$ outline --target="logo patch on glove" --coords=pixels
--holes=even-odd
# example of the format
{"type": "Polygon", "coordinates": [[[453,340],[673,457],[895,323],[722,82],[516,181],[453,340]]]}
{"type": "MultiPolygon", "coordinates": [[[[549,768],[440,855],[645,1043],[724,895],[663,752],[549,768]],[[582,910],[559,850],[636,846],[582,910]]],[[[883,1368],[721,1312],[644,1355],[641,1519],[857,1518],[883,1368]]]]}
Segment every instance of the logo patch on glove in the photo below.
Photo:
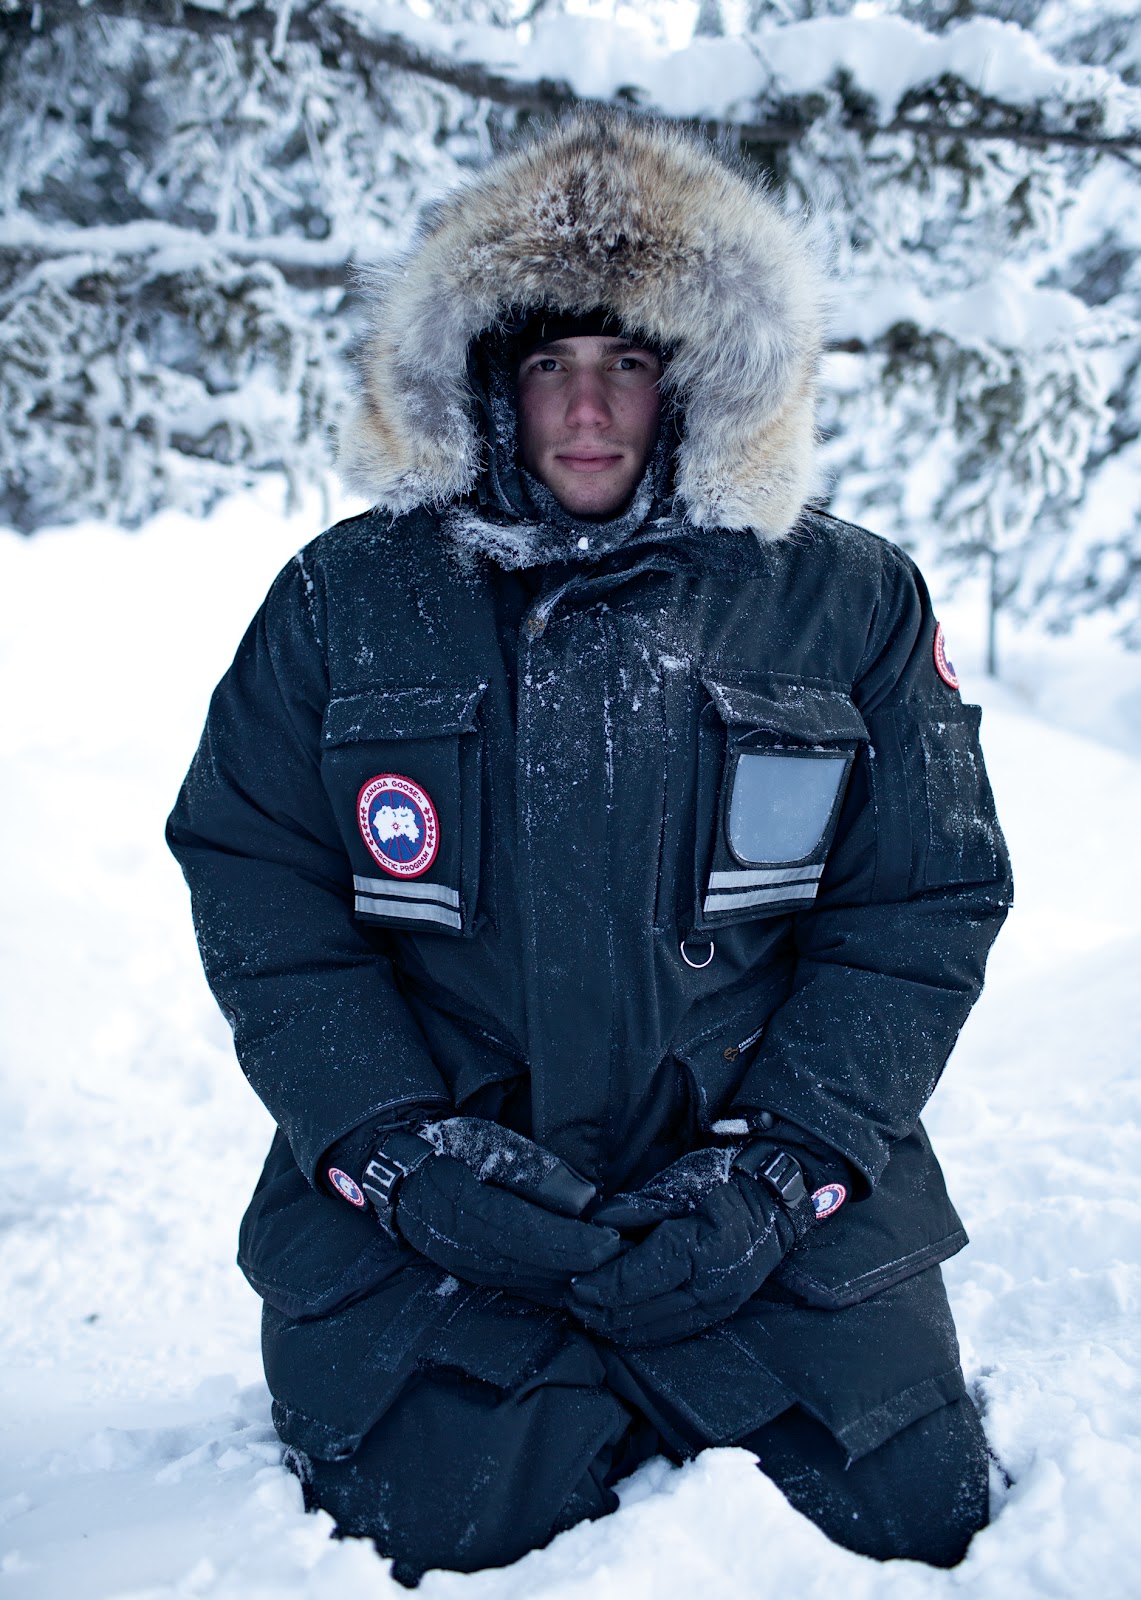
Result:
{"type": "Polygon", "coordinates": [[[945,637],[942,624],[938,622],[935,632],[933,650],[935,668],[942,681],[950,688],[957,690],[960,686],[954,667],[948,656],[945,637]]]}
{"type": "Polygon", "coordinates": [[[834,1214],[846,1202],[847,1190],[843,1184],[835,1182],[823,1186],[814,1191],[811,1198],[816,1220],[820,1221],[834,1214]]]}
{"type": "Polygon", "coordinates": [[[426,872],[435,859],[440,841],[438,817],[431,799],[423,788],[408,778],[398,774],[381,774],[362,785],[358,798],[358,825],[365,845],[383,870],[396,877],[415,878],[426,872]]]}
{"type": "Polygon", "coordinates": [[[346,1201],[358,1208],[364,1208],[366,1204],[366,1199],[361,1189],[349,1174],[338,1168],[332,1167],[328,1169],[327,1176],[331,1184],[346,1201]]]}

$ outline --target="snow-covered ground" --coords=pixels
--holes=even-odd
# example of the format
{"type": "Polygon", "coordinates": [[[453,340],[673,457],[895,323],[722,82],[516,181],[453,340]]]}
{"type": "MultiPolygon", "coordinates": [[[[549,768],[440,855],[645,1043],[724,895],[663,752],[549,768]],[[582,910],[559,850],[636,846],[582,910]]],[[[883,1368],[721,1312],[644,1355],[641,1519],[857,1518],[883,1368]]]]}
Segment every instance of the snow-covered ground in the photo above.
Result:
{"type": "MultiPolygon", "coordinates": [[[[258,1600],[402,1594],[367,1547],[330,1542],[328,1518],[303,1516],[297,1484],[281,1470],[258,1356],[258,1304],[232,1263],[237,1223],[267,1140],[268,1118],[243,1082],[197,963],[183,884],[162,843],[162,822],[197,738],[209,693],[274,571],[318,525],[317,511],[287,524],[266,501],[243,500],[203,525],[169,518],[134,536],[92,527],[25,540],[0,534],[0,883],[0,1600],[258,1600]]],[[[996,1519],[954,1573],[869,1562],[835,1548],[792,1511],[741,1450],[712,1451],[679,1472],[655,1461],[631,1480],[615,1517],[573,1530],[505,1572],[428,1575],[425,1600],[586,1600],[794,1594],[806,1600],[1133,1596],[1141,1592],[1141,1264],[1141,1077],[1138,1073],[1141,944],[1141,665],[1088,631],[1079,640],[1010,639],[1004,687],[981,682],[968,609],[944,608],[967,698],[983,700],[985,748],[1016,863],[1018,905],[997,947],[986,989],[927,1119],[974,1242],[947,1270],[969,1372],[1010,1486],[996,1480],[996,1519]]]]}

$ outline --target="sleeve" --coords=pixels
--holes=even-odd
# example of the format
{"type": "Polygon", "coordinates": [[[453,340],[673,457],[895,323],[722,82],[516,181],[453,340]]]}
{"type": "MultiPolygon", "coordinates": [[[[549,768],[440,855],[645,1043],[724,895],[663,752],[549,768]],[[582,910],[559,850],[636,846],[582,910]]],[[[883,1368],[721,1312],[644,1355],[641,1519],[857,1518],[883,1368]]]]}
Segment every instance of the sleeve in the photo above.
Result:
{"type": "Polygon", "coordinates": [[[322,642],[322,600],[301,554],[279,576],[212,698],[203,737],[167,825],[167,840],[190,886],[196,934],[208,982],[232,1029],[243,1072],[286,1136],[300,1168],[312,1182],[323,1152],[348,1131],[405,1103],[446,1106],[451,1098],[418,1028],[396,987],[389,961],[352,922],[351,871],[320,776],[320,733],[329,686],[322,642]]]}
{"type": "Polygon", "coordinates": [[[895,1142],[913,1130],[983,984],[986,956],[1012,901],[1010,865],[978,742],[979,710],[961,702],[921,576],[906,558],[886,545],[883,590],[853,695],[869,731],[869,743],[857,759],[816,905],[794,922],[796,961],[791,994],[776,1013],[735,1099],[739,1110],[783,1116],[840,1154],[874,1187],[895,1142]]]}

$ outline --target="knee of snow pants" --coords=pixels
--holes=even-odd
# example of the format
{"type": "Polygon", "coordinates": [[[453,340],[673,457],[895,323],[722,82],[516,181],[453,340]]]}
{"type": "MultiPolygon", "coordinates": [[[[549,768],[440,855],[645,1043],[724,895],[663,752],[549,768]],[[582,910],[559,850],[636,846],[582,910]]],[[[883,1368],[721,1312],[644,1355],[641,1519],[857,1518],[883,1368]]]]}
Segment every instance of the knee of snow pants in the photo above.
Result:
{"type": "Polygon", "coordinates": [[[633,1420],[628,1409],[605,1387],[601,1364],[586,1341],[574,1341],[541,1371],[508,1393],[454,1370],[430,1370],[411,1382],[347,1461],[307,1460],[303,1472],[308,1501],[330,1511],[341,1535],[372,1537],[380,1553],[394,1559],[393,1576],[412,1587],[430,1567],[466,1571],[509,1564],[575,1523],[610,1513],[619,1503],[611,1487],[616,1459],[629,1471],[623,1442],[633,1420]]]}
{"type": "Polygon", "coordinates": [[[908,1558],[946,1569],[961,1561],[974,1534],[988,1523],[989,1471],[985,1437],[970,1398],[962,1397],[915,1421],[870,1453],[851,1463],[828,1430],[799,1407],[793,1407],[741,1443],[757,1455],[761,1469],[775,1482],[793,1506],[819,1526],[835,1543],[877,1559],[908,1558]]]}

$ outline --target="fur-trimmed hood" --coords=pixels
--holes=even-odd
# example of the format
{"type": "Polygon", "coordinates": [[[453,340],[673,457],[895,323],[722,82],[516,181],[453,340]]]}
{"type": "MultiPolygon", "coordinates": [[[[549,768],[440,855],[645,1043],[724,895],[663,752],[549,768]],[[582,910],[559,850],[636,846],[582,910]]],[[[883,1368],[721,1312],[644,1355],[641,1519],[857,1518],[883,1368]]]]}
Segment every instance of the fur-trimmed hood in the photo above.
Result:
{"type": "Polygon", "coordinates": [[[693,525],[748,529],[770,539],[787,532],[814,487],[815,379],[822,339],[824,284],[803,232],[753,178],[729,165],[700,140],[677,129],[620,113],[583,113],[492,164],[434,210],[405,261],[370,277],[370,331],[362,353],[357,404],[341,435],[341,467],[347,486],[396,514],[426,503],[441,505],[473,490],[481,465],[482,441],[468,375],[471,342],[513,312],[542,305],[570,313],[608,306],[627,330],[670,351],[665,380],[685,416],[674,481],[682,509],[693,525]]]}

